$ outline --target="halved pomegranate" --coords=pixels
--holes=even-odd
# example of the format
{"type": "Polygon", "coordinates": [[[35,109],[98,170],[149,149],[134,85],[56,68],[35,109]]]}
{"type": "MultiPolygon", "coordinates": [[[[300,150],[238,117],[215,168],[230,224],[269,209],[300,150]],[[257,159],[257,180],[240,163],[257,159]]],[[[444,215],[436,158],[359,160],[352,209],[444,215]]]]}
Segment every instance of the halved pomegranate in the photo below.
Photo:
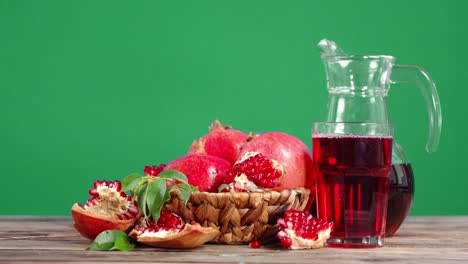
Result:
{"type": "Polygon", "coordinates": [[[275,187],[279,184],[286,174],[284,166],[275,160],[269,159],[262,154],[257,152],[246,152],[238,162],[236,162],[229,172],[225,182],[230,188],[234,188],[235,191],[262,192],[268,189],[271,189],[275,187]]]}
{"type": "Polygon", "coordinates": [[[157,223],[151,222],[148,224],[144,218],[141,218],[135,228],[130,232],[129,236],[134,238],[139,242],[153,247],[170,248],[194,248],[212,240],[219,235],[218,229],[211,227],[202,227],[199,223],[189,224],[184,224],[181,218],[177,215],[167,210],[163,210],[157,223]]]}
{"type": "Polygon", "coordinates": [[[116,230],[127,231],[132,228],[136,221],[141,215],[136,201],[132,201],[131,197],[124,193],[121,188],[121,182],[117,180],[115,181],[107,181],[103,180],[94,182],[94,188],[90,189],[89,193],[92,197],[83,205],[76,203],[72,206],[72,214],[74,221],[74,227],[85,237],[92,240],[99,234],[106,230],[116,230]]]}
{"type": "Polygon", "coordinates": [[[277,235],[280,240],[283,247],[291,249],[314,249],[323,247],[326,242],[329,238],[330,234],[333,229],[333,223],[324,221],[324,220],[314,218],[311,214],[292,209],[285,212],[283,218],[279,218],[277,222],[280,226],[280,230],[277,235]]]}
{"type": "MultiPolygon", "coordinates": [[[[240,156],[242,156],[248,152],[259,152],[271,160],[275,160],[283,165],[287,172],[284,179],[275,188],[275,190],[279,191],[287,189],[293,189],[302,187],[311,188],[314,184],[315,178],[312,173],[312,157],[311,152],[307,145],[298,138],[289,134],[280,132],[268,132],[259,135],[251,134],[249,142],[243,146],[240,156]]],[[[315,195],[311,194],[311,198],[315,195]]]]}

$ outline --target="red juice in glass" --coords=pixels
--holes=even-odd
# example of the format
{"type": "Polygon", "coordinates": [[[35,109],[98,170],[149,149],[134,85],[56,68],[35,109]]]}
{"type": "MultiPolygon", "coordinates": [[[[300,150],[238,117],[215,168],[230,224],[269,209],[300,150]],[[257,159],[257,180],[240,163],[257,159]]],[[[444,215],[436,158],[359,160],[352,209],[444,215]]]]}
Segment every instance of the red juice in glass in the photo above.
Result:
{"type": "Polygon", "coordinates": [[[389,185],[389,174],[391,166],[392,135],[363,135],[341,134],[313,134],[313,157],[317,188],[317,213],[319,218],[334,222],[334,229],[328,242],[327,247],[378,247],[383,246],[383,238],[385,234],[385,226],[389,185]]]}

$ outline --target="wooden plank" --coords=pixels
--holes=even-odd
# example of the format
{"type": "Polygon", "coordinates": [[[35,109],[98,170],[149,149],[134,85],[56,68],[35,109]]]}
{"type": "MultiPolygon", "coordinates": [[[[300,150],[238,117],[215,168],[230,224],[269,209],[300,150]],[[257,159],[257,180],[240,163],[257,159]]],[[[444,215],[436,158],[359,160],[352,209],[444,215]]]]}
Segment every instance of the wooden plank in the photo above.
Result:
{"type": "Polygon", "coordinates": [[[169,250],[139,246],[136,250],[129,252],[105,252],[89,251],[83,250],[90,242],[79,235],[72,226],[72,220],[68,217],[0,217],[0,263],[6,263],[12,261],[16,263],[28,263],[39,261],[67,263],[72,262],[100,262],[104,263],[127,262],[131,261],[137,263],[151,262],[160,263],[310,263],[366,263],[370,262],[393,263],[468,263],[468,217],[412,217],[408,219],[399,231],[396,236],[386,239],[384,248],[375,249],[341,249],[325,248],[318,250],[303,250],[297,251],[283,250],[277,245],[263,246],[259,249],[252,249],[245,245],[224,245],[208,244],[196,249],[169,250]]]}

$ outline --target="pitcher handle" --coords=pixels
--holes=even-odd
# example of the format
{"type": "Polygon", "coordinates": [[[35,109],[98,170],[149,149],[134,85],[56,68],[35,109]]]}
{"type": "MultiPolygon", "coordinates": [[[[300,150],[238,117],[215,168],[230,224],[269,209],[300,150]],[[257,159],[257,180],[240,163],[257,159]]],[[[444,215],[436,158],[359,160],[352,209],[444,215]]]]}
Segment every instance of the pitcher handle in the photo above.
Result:
{"type": "Polygon", "coordinates": [[[392,72],[392,83],[405,82],[411,82],[416,84],[419,88],[425,100],[429,118],[429,133],[426,145],[426,150],[428,153],[432,153],[436,151],[439,144],[442,125],[442,117],[440,101],[436,86],[428,72],[419,66],[411,65],[394,65],[392,72]]]}

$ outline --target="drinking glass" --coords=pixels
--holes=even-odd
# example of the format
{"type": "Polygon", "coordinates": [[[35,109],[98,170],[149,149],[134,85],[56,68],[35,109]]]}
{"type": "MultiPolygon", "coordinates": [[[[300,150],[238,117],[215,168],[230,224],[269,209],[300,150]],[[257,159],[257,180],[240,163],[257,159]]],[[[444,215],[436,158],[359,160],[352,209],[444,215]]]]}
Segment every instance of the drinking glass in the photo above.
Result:
{"type": "Polygon", "coordinates": [[[314,122],[312,135],[314,171],[317,187],[317,212],[318,218],[333,222],[335,227],[326,245],[330,247],[355,248],[362,248],[383,247],[384,241],[389,185],[389,176],[391,165],[393,133],[393,125],[385,123],[340,122],[314,122]]]}

